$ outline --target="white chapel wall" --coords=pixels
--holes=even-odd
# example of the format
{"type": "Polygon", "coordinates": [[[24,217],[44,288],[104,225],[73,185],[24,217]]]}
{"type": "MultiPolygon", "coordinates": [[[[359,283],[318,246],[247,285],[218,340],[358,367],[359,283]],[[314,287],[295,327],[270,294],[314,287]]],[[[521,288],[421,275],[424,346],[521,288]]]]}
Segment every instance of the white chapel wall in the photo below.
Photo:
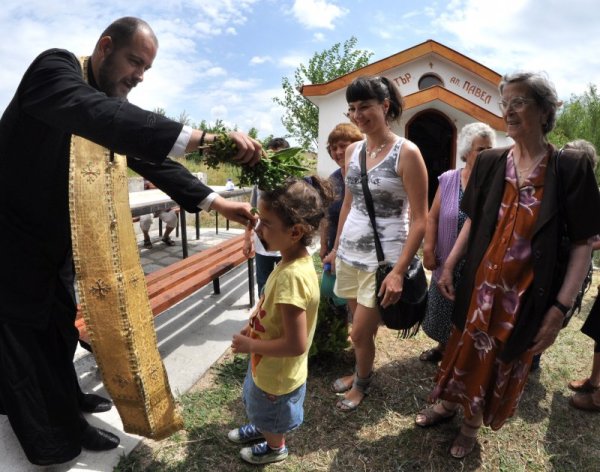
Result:
{"type": "MultiPolygon", "coordinates": [[[[418,84],[420,78],[425,74],[431,73],[437,75],[442,81],[446,89],[463,98],[500,117],[498,105],[500,96],[496,86],[468,70],[436,54],[429,54],[416,60],[385,71],[382,75],[397,84],[403,96],[407,96],[419,91],[418,84]]],[[[338,168],[327,153],[326,148],[327,137],[332,129],[339,123],[350,121],[343,115],[347,110],[347,104],[345,98],[345,87],[326,96],[309,97],[319,108],[319,125],[317,173],[325,177],[338,168]]],[[[427,109],[437,110],[445,114],[454,124],[458,132],[465,125],[478,120],[471,116],[439,100],[431,102],[405,111],[399,123],[395,123],[393,127],[394,132],[403,137],[406,124],[415,114],[427,109]]],[[[497,146],[508,145],[510,140],[503,131],[496,130],[497,146]]],[[[463,165],[457,157],[457,166],[463,165]]]]}

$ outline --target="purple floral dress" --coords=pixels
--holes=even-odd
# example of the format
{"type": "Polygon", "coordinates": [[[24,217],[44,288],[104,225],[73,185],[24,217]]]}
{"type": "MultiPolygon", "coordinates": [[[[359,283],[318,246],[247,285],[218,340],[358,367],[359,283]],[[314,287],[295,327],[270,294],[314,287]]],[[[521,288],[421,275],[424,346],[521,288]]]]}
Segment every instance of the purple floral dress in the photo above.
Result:
{"type": "Polygon", "coordinates": [[[523,391],[531,365],[532,354],[526,352],[510,363],[503,362],[496,356],[510,336],[519,313],[522,296],[533,280],[533,267],[531,257],[531,240],[541,201],[548,154],[518,187],[512,150],[507,157],[504,192],[493,238],[478,268],[465,326],[463,332],[454,328],[437,375],[437,383],[430,397],[433,402],[438,398],[463,405],[467,419],[482,411],[484,424],[496,430],[514,413],[523,391]]]}

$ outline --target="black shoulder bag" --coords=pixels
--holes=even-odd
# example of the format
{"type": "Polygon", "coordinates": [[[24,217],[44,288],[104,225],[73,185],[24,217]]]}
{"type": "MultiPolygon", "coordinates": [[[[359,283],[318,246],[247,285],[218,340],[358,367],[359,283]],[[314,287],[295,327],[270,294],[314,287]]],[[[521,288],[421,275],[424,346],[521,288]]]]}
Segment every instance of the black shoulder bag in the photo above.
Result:
{"type": "MultiPolygon", "coordinates": [[[[382,299],[378,296],[378,307],[383,321],[387,328],[401,331],[400,336],[405,338],[413,336],[417,333],[426,312],[428,291],[427,282],[423,266],[419,258],[415,256],[411,262],[404,276],[403,289],[399,301],[385,308],[381,306],[382,299]]],[[[368,176],[366,170],[366,145],[363,145],[359,155],[361,172],[361,180],[365,202],[374,232],[374,239],[379,265],[376,272],[376,295],[378,294],[384,279],[392,269],[394,265],[386,263],[380,240],[376,229],[374,208],[371,194],[368,185],[368,176]]]]}
{"type": "MultiPolygon", "coordinates": [[[[566,215],[564,190],[562,186],[559,170],[559,159],[564,149],[560,149],[556,155],[555,160],[555,171],[557,182],[557,187],[559,227],[559,252],[557,260],[557,272],[560,282],[564,281],[569,258],[571,242],[568,233],[566,215]]],[[[593,267],[591,260],[588,271],[580,289],[575,298],[573,306],[564,321],[563,327],[567,325],[574,313],[580,311],[583,298],[592,283],[593,267]]]]}

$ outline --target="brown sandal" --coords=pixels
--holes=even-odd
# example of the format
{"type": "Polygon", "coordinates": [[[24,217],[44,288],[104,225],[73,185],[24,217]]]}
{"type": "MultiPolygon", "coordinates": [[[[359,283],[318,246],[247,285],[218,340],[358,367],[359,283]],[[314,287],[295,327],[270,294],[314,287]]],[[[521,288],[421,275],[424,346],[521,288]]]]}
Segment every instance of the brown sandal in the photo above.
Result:
{"type": "Polygon", "coordinates": [[[600,412],[600,406],[594,402],[594,398],[595,394],[589,393],[578,393],[569,398],[569,404],[573,407],[577,409],[592,412],[600,412]]]}
{"type": "Polygon", "coordinates": [[[459,432],[455,438],[450,449],[450,454],[453,458],[462,459],[471,453],[477,443],[477,434],[481,426],[473,426],[463,422],[463,423],[459,432]],[[467,435],[465,430],[470,430],[467,435]]]}
{"type": "Polygon", "coordinates": [[[431,406],[420,411],[415,419],[415,423],[417,426],[424,427],[436,426],[442,423],[450,421],[456,414],[456,409],[450,410],[443,405],[443,403],[436,404],[441,406],[445,412],[445,414],[438,412],[434,409],[436,405],[431,406]],[[420,422],[418,420],[419,415],[424,416],[424,421],[420,422]]]}

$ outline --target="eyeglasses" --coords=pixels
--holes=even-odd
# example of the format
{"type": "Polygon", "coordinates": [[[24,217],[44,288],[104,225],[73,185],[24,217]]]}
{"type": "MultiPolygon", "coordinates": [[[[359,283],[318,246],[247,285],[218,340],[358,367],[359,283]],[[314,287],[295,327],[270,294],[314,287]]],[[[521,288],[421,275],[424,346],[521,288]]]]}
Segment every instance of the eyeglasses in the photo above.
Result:
{"type": "Polygon", "coordinates": [[[499,101],[499,105],[501,112],[505,112],[512,108],[516,112],[522,111],[526,104],[534,101],[534,99],[521,97],[515,97],[509,101],[503,100],[499,101]]]}

